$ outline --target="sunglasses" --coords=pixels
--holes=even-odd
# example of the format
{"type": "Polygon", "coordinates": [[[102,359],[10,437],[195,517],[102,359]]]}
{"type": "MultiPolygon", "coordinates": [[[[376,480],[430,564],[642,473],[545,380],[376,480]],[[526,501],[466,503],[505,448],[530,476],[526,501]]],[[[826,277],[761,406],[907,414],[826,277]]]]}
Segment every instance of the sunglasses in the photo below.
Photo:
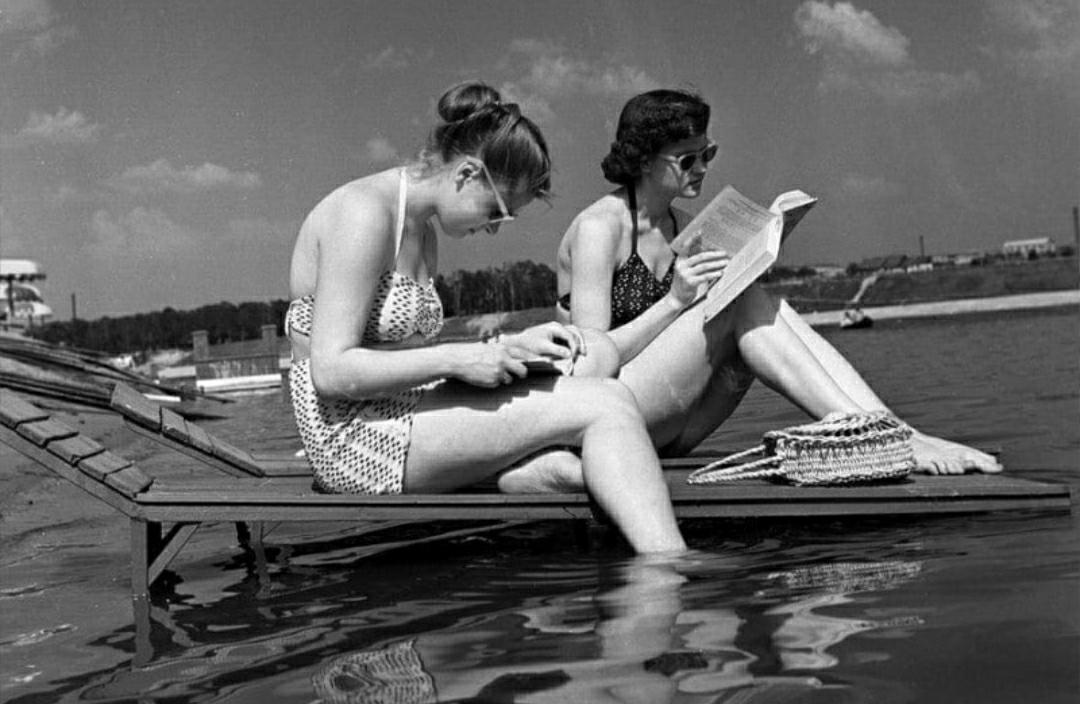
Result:
{"type": "Polygon", "coordinates": [[[677,156],[673,155],[659,154],[659,158],[669,161],[677,165],[681,171],[687,172],[691,170],[700,158],[702,166],[707,166],[718,154],[718,145],[714,143],[710,143],[700,151],[683,154],[677,156]]]}
{"type": "Polygon", "coordinates": [[[493,179],[484,162],[479,161],[480,166],[488,181],[492,191],[495,197],[499,212],[491,214],[486,225],[488,227],[510,222],[515,220],[516,216],[511,214],[504,201],[493,179]]]}

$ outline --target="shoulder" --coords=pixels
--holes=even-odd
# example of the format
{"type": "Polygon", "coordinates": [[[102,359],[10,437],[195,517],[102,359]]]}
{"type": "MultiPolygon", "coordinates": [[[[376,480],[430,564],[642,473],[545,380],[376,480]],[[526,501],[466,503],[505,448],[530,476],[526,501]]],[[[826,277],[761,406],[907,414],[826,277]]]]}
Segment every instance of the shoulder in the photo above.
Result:
{"type": "Polygon", "coordinates": [[[337,188],[320,201],[306,218],[301,230],[308,231],[318,239],[325,242],[346,238],[350,241],[367,240],[393,228],[396,203],[396,176],[391,172],[383,172],[355,180],[337,188]],[[394,185],[392,190],[389,182],[392,176],[394,185]]]}
{"type": "Polygon", "coordinates": [[[616,194],[608,194],[587,207],[576,216],[567,232],[567,236],[572,246],[583,245],[602,245],[610,247],[617,247],[623,238],[628,211],[625,203],[616,194]]]}

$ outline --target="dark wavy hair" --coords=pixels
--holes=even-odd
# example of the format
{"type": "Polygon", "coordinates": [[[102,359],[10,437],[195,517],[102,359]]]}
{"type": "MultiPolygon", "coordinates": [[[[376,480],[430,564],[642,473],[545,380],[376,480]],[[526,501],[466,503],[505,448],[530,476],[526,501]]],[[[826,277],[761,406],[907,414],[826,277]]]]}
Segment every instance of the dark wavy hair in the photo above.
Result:
{"type": "Polygon", "coordinates": [[[658,89],[637,95],[627,102],[620,115],[615,140],[601,163],[604,176],[610,182],[621,185],[633,184],[641,174],[643,164],[658,154],[666,145],[705,133],[710,117],[710,106],[697,94],[682,90],[658,89]]]}
{"type": "Polygon", "coordinates": [[[445,164],[460,156],[471,156],[481,159],[496,181],[509,187],[512,192],[530,193],[533,197],[548,198],[551,187],[550,180],[551,164],[546,141],[538,127],[529,119],[521,114],[519,106],[513,103],[503,103],[499,92],[487,84],[473,81],[459,84],[448,89],[439,99],[437,109],[441,121],[432,129],[424,153],[426,159],[437,155],[445,164]]]}

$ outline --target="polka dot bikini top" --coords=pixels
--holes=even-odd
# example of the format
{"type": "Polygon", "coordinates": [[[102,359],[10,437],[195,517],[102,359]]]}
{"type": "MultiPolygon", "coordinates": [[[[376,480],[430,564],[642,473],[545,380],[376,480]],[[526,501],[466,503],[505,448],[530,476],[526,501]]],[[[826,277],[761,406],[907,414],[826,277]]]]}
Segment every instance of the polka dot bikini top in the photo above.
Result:
{"type": "MultiPolygon", "coordinates": [[[[428,339],[438,336],[443,324],[443,309],[432,278],[423,283],[394,270],[383,273],[378,282],[372,307],[362,338],[362,343],[369,344],[403,341],[415,335],[428,339]]],[[[314,302],[314,296],[307,295],[291,302],[286,318],[286,330],[310,336],[314,302]]],[[[400,249],[404,228],[406,197],[406,183],[404,170],[400,180],[395,252],[395,263],[400,249]]]]}

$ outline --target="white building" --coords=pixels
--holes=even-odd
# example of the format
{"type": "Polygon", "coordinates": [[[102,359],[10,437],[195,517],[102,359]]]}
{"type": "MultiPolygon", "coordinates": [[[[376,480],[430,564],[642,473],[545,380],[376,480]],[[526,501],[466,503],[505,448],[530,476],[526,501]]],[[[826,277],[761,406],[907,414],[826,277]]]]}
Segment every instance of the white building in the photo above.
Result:
{"type": "Polygon", "coordinates": [[[1020,256],[1027,257],[1033,252],[1038,255],[1049,254],[1056,252],[1056,246],[1052,239],[1047,237],[1008,241],[1003,244],[1003,251],[1006,256],[1020,256]]]}
{"type": "Polygon", "coordinates": [[[53,318],[53,310],[44,302],[40,289],[33,283],[45,279],[45,274],[37,263],[29,260],[13,259],[0,259],[0,329],[23,329],[50,322],[53,318]]]}

